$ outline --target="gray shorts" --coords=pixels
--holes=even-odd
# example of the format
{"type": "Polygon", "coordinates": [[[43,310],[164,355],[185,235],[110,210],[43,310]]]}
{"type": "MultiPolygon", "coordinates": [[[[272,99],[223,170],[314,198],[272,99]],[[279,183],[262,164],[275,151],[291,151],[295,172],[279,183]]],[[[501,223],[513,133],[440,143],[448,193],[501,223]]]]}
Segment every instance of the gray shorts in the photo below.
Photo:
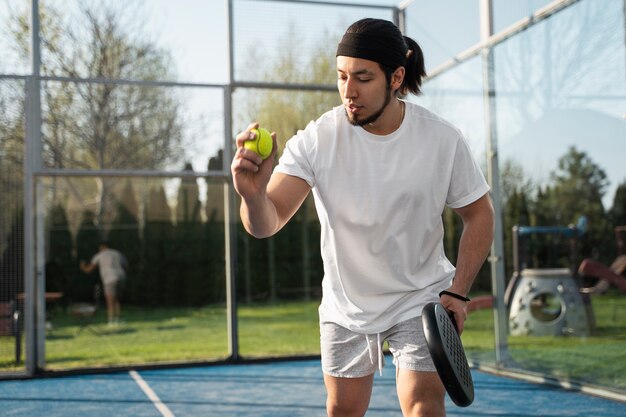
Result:
{"type": "Polygon", "coordinates": [[[108,295],[113,297],[119,299],[121,298],[124,292],[126,279],[122,278],[114,282],[107,283],[103,283],[105,295],[108,295]]]}
{"type": "Polygon", "coordinates": [[[387,341],[389,350],[393,356],[393,364],[400,369],[406,369],[416,371],[437,372],[427,348],[420,316],[402,322],[379,334],[365,334],[357,333],[331,322],[324,322],[320,323],[322,369],[325,374],[335,377],[348,378],[356,378],[370,375],[378,369],[381,373],[384,365],[384,357],[382,353],[383,342],[387,341]]]}

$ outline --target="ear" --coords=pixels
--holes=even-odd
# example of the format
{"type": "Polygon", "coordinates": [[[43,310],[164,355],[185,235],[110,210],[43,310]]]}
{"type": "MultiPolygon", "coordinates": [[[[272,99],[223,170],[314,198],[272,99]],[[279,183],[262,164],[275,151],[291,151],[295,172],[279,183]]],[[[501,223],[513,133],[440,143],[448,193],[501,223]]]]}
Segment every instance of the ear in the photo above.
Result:
{"type": "Polygon", "coordinates": [[[391,78],[391,84],[390,86],[392,91],[398,90],[402,84],[404,79],[405,73],[405,69],[403,66],[399,67],[392,73],[391,78]]]}

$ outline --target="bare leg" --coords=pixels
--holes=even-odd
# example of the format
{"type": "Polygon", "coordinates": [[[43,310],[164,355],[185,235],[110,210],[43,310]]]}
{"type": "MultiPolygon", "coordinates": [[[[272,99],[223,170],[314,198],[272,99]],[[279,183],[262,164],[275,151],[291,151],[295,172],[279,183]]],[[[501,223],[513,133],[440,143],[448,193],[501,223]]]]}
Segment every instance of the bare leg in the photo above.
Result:
{"type": "Polygon", "coordinates": [[[119,300],[116,299],[114,303],[114,317],[116,322],[119,322],[120,317],[121,313],[121,305],[119,301],[119,300]]]}
{"type": "Polygon", "coordinates": [[[112,325],[115,314],[115,298],[113,295],[105,293],[105,298],[107,307],[107,311],[108,323],[112,325]]]}
{"type": "Polygon", "coordinates": [[[403,369],[398,369],[396,377],[397,390],[402,412],[404,417],[445,417],[445,389],[437,373],[435,372],[419,372],[403,369]]]}
{"type": "Polygon", "coordinates": [[[359,378],[337,378],[325,374],[324,379],[327,392],[327,412],[329,417],[362,417],[367,410],[372,392],[373,379],[374,374],[359,378]]]}

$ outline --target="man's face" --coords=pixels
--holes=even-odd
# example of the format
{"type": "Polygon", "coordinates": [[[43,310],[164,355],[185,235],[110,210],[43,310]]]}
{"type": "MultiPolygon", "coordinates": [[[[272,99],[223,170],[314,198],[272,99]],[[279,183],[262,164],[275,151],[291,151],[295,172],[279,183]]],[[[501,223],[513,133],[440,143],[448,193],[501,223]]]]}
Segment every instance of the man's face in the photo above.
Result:
{"type": "Polygon", "coordinates": [[[343,56],[337,56],[337,62],[338,88],[349,122],[354,125],[363,126],[370,123],[374,123],[383,113],[391,99],[392,93],[384,73],[377,62],[368,60],[343,56]]]}

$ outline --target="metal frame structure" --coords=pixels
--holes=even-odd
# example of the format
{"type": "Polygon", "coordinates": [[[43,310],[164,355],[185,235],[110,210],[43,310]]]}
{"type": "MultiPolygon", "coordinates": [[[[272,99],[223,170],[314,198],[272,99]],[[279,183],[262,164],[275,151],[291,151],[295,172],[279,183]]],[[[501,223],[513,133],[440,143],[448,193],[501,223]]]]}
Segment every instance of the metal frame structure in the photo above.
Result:
{"type": "MultiPolygon", "coordinates": [[[[26,125],[24,175],[24,244],[25,264],[24,289],[25,294],[24,313],[25,356],[26,375],[32,376],[45,368],[45,258],[45,250],[43,241],[45,208],[43,204],[43,186],[37,179],[49,177],[125,177],[148,178],[213,178],[224,182],[226,299],[227,308],[228,346],[231,361],[239,359],[235,265],[236,261],[236,228],[237,222],[236,197],[230,178],[230,162],[232,158],[232,96],[237,88],[266,89],[275,89],[297,91],[336,91],[335,85],[289,84],[237,81],[234,76],[233,17],[233,0],[226,0],[228,5],[228,82],[223,84],[164,82],[133,80],[114,80],[95,78],[81,78],[42,76],[40,72],[41,64],[39,8],[39,0],[31,0],[31,40],[30,75],[11,78],[23,78],[26,83],[26,125]],[[224,135],[223,142],[224,154],[222,170],[193,172],[185,171],[162,171],[127,169],[105,170],[59,169],[45,168],[42,161],[41,108],[41,81],[170,87],[204,87],[221,89],[223,93],[224,117],[224,135]]],[[[392,10],[397,24],[399,19],[400,10],[391,6],[363,5],[348,3],[333,3],[305,0],[300,3],[324,5],[358,7],[392,10]]],[[[266,0],[278,2],[294,3],[290,0],[266,0]]]]}
{"type": "MultiPolygon", "coordinates": [[[[233,115],[232,95],[237,88],[324,91],[335,91],[335,85],[286,84],[237,81],[234,76],[233,13],[234,0],[228,0],[228,84],[187,83],[92,79],[42,76],[40,72],[41,60],[39,29],[39,0],[31,0],[31,73],[26,76],[11,76],[12,79],[23,79],[26,83],[26,124],[24,182],[24,201],[25,307],[25,362],[27,375],[33,375],[45,367],[45,279],[43,267],[45,260],[43,241],[44,224],[43,187],[37,179],[56,176],[125,177],[205,177],[210,177],[224,181],[224,191],[226,260],[228,343],[231,360],[239,359],[235,265],[236,259],[236,227],[237,223],[236,198],[230,178],[229,165],[232,159],[233,115]],[[206,87],[222,89],[224,110],[224,154],[222,171],[192,172],[185,171],[109,170],[47,169],[42,165],[41,112],[41,81],[61,81],[175,87],[206,87]]],[[[488,176],[496,212],[496,238],[493,244],[490,257],[493,292],[497,307],[494,313],[496,341],[496,366],[503,366],[507,363],[506,308],[503,304],[504,294],[503,236],[499,181],[497,139],[495,120],[495,92],[492,47],[580,0],[557,0],[523,20],[496,34],[493,33],[492,0],[480,0],[481,20],[481,42],[431,71],[430,80],[475,56],[482,53],[485,116],[488,156],[488,176]]],[[[385,9],[391,10],[396,24],[405,32],[405,11],[414,0],[405,0],[396,7],[321,1],[303,0],[298,3],[385,9]]],[[[269,1],[294,3],[290,0],[265,0],[269,1]]]]}
{"type": "MultiPolygon", "coordinates": [[[[495,114],[495,96],[496,92],[494,78],[494,59],[491,47],[483,47],[482,51],[483,95],[486,132],[488,171],[488,182],[491,187],[492,202],[496,220],[493,240],[489,261],[491,265],[492,293],[494,300],[494,325],[496,366],[504,365],[509,359],[507,341],[508,320],[507,313],[507,307],[504,301],[504,295],[506,283],[505,278],[503,238],[504,234],[502,223],[502,212],[500,192],[500,183],[495,114]]],[[[485,43],[493,34],[493,23],[492,0],[480,0],[480,26],[481,40],[485,43]]]]}

